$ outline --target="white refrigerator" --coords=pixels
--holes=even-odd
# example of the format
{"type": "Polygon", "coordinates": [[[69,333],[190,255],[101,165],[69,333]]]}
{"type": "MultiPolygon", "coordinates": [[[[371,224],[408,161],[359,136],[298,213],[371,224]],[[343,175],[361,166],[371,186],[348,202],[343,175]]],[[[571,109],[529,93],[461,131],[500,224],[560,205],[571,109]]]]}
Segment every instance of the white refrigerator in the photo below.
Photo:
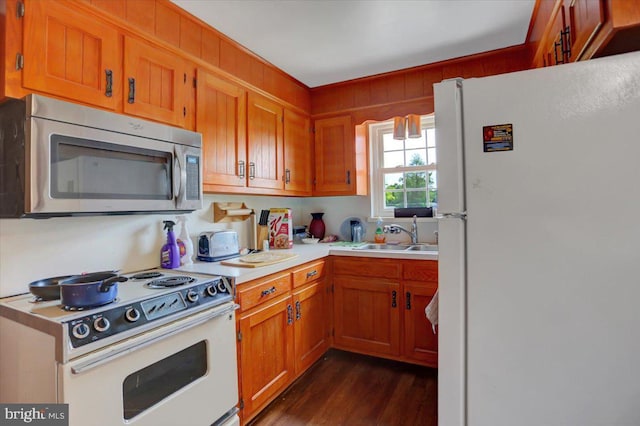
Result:
{"type": "Polygon", "coordinates": [[[435,85],[435,115],[438,163],[439,231],[439,426],[640,426],[640,52],[484,78],[449,80],[435,85]]]}

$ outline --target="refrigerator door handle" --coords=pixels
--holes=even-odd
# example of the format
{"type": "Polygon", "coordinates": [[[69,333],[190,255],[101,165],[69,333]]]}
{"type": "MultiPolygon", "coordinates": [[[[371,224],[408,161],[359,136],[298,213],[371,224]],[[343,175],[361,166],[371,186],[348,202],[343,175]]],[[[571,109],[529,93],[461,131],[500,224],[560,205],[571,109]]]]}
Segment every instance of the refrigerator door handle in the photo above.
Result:
{"type": "Polygon", "coordinates": [[[462,212],[449,212],[441,213],[436,216],[437,219],[451,219],[449,218],[456,219],[460,219],[465,220],[467,219],[467,215],[466,211],[462,212]]]}

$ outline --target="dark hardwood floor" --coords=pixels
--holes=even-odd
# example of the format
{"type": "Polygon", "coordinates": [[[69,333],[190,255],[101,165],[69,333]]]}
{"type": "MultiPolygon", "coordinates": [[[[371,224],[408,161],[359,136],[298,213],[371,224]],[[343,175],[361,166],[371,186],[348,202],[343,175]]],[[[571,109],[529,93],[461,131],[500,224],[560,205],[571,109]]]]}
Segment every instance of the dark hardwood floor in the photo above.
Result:
{"type": "Polygon", "coordinates": [[[437,426],[437,370],[429,368],[335,350],[331,350],[251,422],[251,426],[281,425],[292,426],[306,425],[393,426],[437,426]]]}

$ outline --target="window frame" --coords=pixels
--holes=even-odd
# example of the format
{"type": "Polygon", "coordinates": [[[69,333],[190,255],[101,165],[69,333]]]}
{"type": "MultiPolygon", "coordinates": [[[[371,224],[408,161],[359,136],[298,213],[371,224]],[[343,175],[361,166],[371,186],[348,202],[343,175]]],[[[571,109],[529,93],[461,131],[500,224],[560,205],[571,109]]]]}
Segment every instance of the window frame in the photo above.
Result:
{"type": "MultiPolygon", "coordinates": [[[[370,183],[371,205],[371,219],[380,217],[385,218],[393,218],[393,208],[384,208],[384,202],[385,198],[384,181],[385,172],[403,172],[417,170],[414,166],[397,167],[392,169],[386,169],[382,167],[384,152],[383,134],[388,133],[393,133],[393,120],[378,122],[369,124],[370,161],[370,183]]],[[[430,114],[421,116],[421,130],[435,128],[435,118],[434,114],[430,114]]],[[[437,171],[437,158],[436,163],[431,165],[420,166],[420,171],[437,171]]],[[[435,218],[420,218],[420,221],[435,221],[435,218]]]]}

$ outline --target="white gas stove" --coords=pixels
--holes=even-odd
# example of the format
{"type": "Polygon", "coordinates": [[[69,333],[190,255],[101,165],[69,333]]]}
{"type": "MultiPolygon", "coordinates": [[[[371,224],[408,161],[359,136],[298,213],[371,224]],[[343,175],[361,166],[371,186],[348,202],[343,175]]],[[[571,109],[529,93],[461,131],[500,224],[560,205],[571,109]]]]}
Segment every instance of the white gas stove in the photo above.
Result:
{"type": "Polygon", "coordinates": [[[30,294],[0,299],[0,335],[2,339],[3,355],[0,360],[2,402],[25,403],[47,402],[69,404],[70,425],[92,424],[97,418],[104,424],[142,425],[179,424],[184,420],[181,413],[189,412],[193,424],[237,424],[236,405],[238,400],[235,320],[234,283],[232,278],[159,269],[124,274],[128,281],[119,283],[116,301],[88,309],[79,309],[62,306],[60,300],[40,301],[30,294]],[[89,402],[97,391],[101,396],[101,404],[97,407],[89,402]]]}

